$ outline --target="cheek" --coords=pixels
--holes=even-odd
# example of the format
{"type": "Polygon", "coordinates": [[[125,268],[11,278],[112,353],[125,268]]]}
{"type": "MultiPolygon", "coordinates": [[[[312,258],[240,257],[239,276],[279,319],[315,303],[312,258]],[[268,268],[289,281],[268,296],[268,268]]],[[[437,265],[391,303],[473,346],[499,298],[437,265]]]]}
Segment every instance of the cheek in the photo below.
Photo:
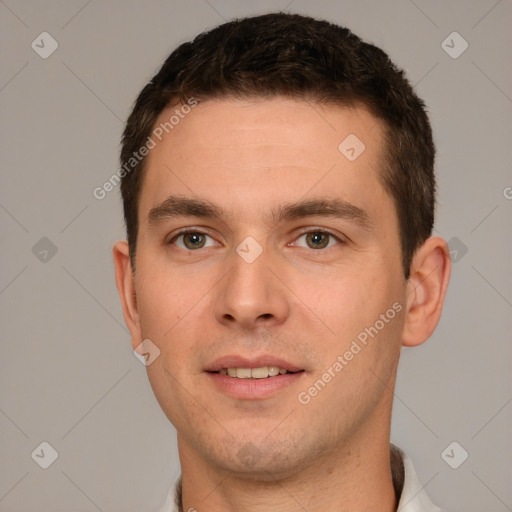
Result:
{"type": "Polygon", "coordinates": [[[155,395],[162,409],[172,423],[186,428],[186,423],[192,421],[195,416],[201,416],[201,410],[197,401],[191,398],[195,393],[195,381],[191,369],[195,360],[195,352],[197,348],[194,344],[201,332],[198,322],[206,314],[203,310],[205,291],[201,289],[198,283],[192,283],[190,279],[176,279],[177,272],[173,273],[157,270],[157,265],[153,265],[144,275],[140,282],[138,304],[142,337],[152,340],[160,351],[159,357],[150,365],[146,367],[149,381],[155,395]]]}
{"type": "Polygon", "coordinates": [[[333,381],[329,391],[318,401],[327,407],[330,400],[338,402],[341,408],[350,404],[355,408],[358,401],[364,399],[364,392],[376,399],[382,391],[380,380],[388,380],[399,357],[403,319],[405,309],[403,291],[390,273],[372,272],[369,266],[364,271],[342,275],[338,274],[324,280],[311,282],[300,291],[308,298],[308,305],[322,323],[318,323],[324,334],[312,334],[317,341],[316,348],[320,363],[315,370],[313,382],[318,379],[333,381]],[[324,374],[330,370],[336,377],[324,374]],[[355,402],[351,397],[359,397],[355,402]]]}
{"type": "Polygon", "coordinates": [[[322,431],[333,432],[340,432],[357,427],[362,418],[367,417],[381,401],[385,394],[390,401],[389,391],[393,388],[393,379],[400,352],[400,335],[403,324],[404,309],[400,301],[390,302],[383,300],[370,304],[368,298],[363,294],[355,300],[344,302],[345,310],[339,313],[337,324],[333,315],[331,322],[337,330],[337,337],[330,337],[328,342],[323,338],[321,363],[302,390],[302,394],[298,399],[301,404],[308,402],[310,418],[322,418],[322,431]]]}
{"type": "Polygon", "coordinates": [[[142,335],[151,339],[166,341],[171,336],[187,314],[191,311],[204,295],[200,283],[192,279],[180,277],[179,271],[174,270],[156,260],[146,264],[142,262],[138,266],[139,278],[137,284],[137,304],[139,313],[142,335]]]}
{"type": "MultiPolygon", "coordinates": [[[[201,273],[181,270],[155,258],[147,258],[147,263],[139,265],[138,269],[141,273],[137,291],[139,316],[142,336],[151,340],[160,350],[159,365],[150,365],[154,375],[149,375],[156,381],[157,371],[163,374],[170,372],[181,382],[192,377],[191,372],[197,372],[199,350],[205,343],[205,332],[209,332],[214,320],[211,307],[211,292],[219,278],[211,272],[202,269],[201,273]]],[[[161,380],[169,386],[180,385],[169,380],[165,374],[161,380]]]]}
{"type": "Polygon", "coordinates": [[[389,276],[384,273],[372,273],[369,266],[360,271],[352,269],[348,272],[337,272],[329,275],[317,276],[316,279],[297,280],[294,285],[297,295],[304,298],[304,308],[309,308],[324,325],[328,327],[333,339],[338,343],[351,338],[359,333],[363,329],[372,325],[378,320],[380,315],[386,312],[398,298],[397,292],[390,282],[389,276]]]}

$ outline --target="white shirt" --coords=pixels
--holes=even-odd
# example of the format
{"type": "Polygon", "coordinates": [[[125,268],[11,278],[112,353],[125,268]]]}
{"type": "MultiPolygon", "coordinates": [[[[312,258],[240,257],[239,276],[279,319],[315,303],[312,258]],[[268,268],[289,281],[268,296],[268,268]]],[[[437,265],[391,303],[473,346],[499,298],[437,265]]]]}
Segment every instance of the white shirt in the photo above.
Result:
{"type": "MultiPolygon", "coordinates": [[[[410,458],[404,452],[394,445],[391,445],[392,449],[396,451],[402,459],[403,465],[403,474],[404,480],[400,500],[398,505],[397,512],[443,512],[431,502],[419,481],[410,458]]],[[[176,496],[181,475],[176,478],[167,496],[164,506],[158,512],[180,512],[176,501],[176,496]]]]}

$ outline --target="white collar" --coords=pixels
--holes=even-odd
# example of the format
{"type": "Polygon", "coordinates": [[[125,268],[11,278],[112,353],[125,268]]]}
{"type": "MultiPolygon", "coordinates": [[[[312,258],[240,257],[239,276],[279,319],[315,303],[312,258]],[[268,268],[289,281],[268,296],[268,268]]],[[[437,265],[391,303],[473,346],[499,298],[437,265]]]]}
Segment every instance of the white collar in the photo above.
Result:
{"type": "MultiPolygon", "coordinates": [[[[441,512],[443,511],[432,503],[425,492],[424,487],[420,484],[411,460],[404,452],[394,445],[390,445],[392,450],[396,450],[401,457],[403,463],[404,475],[404,482],[400,500],[398,505],[397,512],[441,512]]],[[[158,512],[178,512],[178,507],[176,503],[176,496],[179,484],[180,486],[181,475],[177,476],[166,498],[165,504],[160,508],[158,512]]]]}
{"type": "Polygon", "coordinates": [[[404,467],[404,485],[402,491],[400,500],[397,508],[397,512],[442,512],[441,509],[436,506],[431,502],[424,489],[424,486],[421,485],[419,481],[412,462],[405,452],[396,447],[400,454],[401,455],[404,467]]]}

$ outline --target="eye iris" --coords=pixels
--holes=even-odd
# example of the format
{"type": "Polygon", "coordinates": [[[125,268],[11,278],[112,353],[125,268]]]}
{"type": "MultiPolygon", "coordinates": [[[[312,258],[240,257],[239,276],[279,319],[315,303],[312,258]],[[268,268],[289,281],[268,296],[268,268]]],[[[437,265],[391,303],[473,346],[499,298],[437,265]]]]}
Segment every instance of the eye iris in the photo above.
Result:
{"type": "Polygon", "coordinates": [[[198,233],[185,233],[183,236],[183,240],[185,245],[188,248],[194,249],[201,248],[204,246],[205,242],[205,237],[202,235],[198,233]]]}
{"type": "Polygon", "coordinates": [[[328,236],[326,233],[318,232],[307,233],[306,239],[309,246],[313,245],[313,249],[320,249],[326,247],[328,244],[328,236]]]}

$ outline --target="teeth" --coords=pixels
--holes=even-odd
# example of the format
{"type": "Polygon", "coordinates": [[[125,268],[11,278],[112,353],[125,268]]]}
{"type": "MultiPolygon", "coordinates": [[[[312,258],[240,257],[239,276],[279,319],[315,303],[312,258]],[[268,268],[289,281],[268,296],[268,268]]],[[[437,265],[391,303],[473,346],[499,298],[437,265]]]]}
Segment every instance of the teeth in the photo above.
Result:
{"type": "Polygon", "coordinates": [[[223,368],[218,372],[222,375],[227,375],[230,377],[234,377],[242,379],[262,379],[279,375],[283,375],[288,373],[286,369],[278,367],[272,366],[263,366],[265,367],[253,368],[223,368]]]}
{"type": "Polygon", "coordinates": [[[239,378],[245,379],[246,378],[251,378],[251,369],[247,368],[236,368],[236,377],[239,378]]]}
{"type": "Polygon", "coordinates": [[[259,368],[253,368],[251,371],[251,377],[257,379],[266,378],[269,376],[268,367],[263,367],[259,368]]]}

